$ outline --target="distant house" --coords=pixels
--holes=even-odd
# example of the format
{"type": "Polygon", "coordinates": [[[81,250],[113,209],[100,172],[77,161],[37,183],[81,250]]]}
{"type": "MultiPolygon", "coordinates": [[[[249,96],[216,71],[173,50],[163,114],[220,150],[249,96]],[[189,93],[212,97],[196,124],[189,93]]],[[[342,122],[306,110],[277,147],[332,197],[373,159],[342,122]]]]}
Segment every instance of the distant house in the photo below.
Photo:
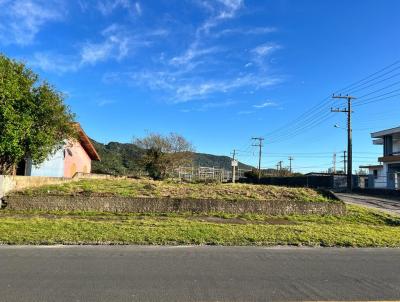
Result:
{"type": "Polygon", "coordinates": [[[373,133],[370,134],[373,139],[373,145],[383,145],[383,156],[379,157],[378,160],[381,164],[368,166],[362,166],[359,168],[365,168],[369,170],[368,183],[368,187],[375,188],[400,189],[400,127],[395,127],[397,128],[388,129],[373,133]]]}
{"type": "Polygon", "coordinates": [[[78,135],[78,139],[71,139],[65,142],[62,148],[52,155],[44,162],[38,166],[34,166],[29,159],[19,166],[17,170],[17,175],[36,176],[61,177],[72,178],[77,172],[86,173],[91,173],[91,160],[99,161],[100,158],[92,143],[79,124],[75,122],[74,126],[77,130],[78,135]]]}

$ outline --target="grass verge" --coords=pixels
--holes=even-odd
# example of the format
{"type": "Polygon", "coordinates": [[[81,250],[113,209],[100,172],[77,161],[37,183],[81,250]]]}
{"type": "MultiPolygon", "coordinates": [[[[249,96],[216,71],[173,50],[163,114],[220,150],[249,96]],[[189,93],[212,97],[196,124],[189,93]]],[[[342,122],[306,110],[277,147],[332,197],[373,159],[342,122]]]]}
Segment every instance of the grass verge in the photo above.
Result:
{"type": "Polygon", "coordinates": [[[33,196],[52,195],[71,195],[100,196],[98,195],[133,197],[147,197],[205,199],[213,199],[234,201],[235,200],[292,200],[316,202],[325,202],[330,200],[314,189],[304,188],[296,188],[248,184],[198,183],[187,183],[168,181],[156,181],[144,179],[137,180],[133,179],[92,179],[90,180],[82,180],[56,185],[50,185],[27,189],[21,192],[13,193],[33,196]]]}
{"type": "Polygon", "coordinates": [[[297,215],[276,217],[261,215],[234,215],[219,213],[205,215],[186,213],[179,214],[175,213],[162,215],[158,214],[121,214],[86,212],[51,212],[29,211],[14,211],[6,210],[0,211],[0,243],[5,244],[127,244],[178,245],[191,244],[198,245],[202,244],[215,245],[251,245],[262,246],[285,245],[320,246],[365,247],[400,247],[400,217],[393,216],[380,212],[356,206],[347,206],[348,214],[344,216],[316,215],[297,215]]]}

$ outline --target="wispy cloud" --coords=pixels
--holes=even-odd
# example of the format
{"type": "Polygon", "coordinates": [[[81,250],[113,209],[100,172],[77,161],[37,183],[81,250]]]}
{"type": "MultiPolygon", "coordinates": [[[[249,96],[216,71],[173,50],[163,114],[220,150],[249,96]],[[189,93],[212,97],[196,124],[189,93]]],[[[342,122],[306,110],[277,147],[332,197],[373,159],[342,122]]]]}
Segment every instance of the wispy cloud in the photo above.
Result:
{"type": "Polygon", "coordinates": [[[275,107],[279,105],[275,102],[267,101],[265,102],[257,105],[253,105],[253,107],[259,109],[269,107],[275,107]]]}
{"type": "Polygon", "coordinates": [[[113,13],[115,9],[121,8],[130,11],[136,10],[136,4],[129,0],[102,0],[97,2],[97,9],[105,16],[107,16],[113,13]]]}
{"type": "Polygon", "coordinates": [[[141,4],[138,2],[135,3],[135,8],[136,12],[140,17],[142,14],[143,13],[141,4]]]}
{"type": "Polygon", "coordinates": [[[152,29],[144,31],[139,34],[132,33],[122,26],[116,24],[112,24],[103,30],[100,34],[100,41],[88,41],[82,44],[75,53],[68,55],[61,54],[54,51],[42,51],[36,52],[28,59],[31,66],[40,68],[45,71],[60,74],[68,72],[74,72],[86,66],[92,66],[100,62],[105,62],[111,60],[120,61],[128,56],[132,52],[142,47],[146,47],[150,45],[154,39],[159,39],[168,35],[168,31],[164,29],[152,29]]]}
{"type": "Polygon", "coordinates": [[[238,77],[234,79],[220,80],[208,81],[192,83],[183,85],[176,88],[175,95],[174,103],[185,102],[196,99],[202,99],[211,95],[211,94],[226,93],[240,88],[249,87],[253,89],[258,89],[262,87],[266,87],[275,85],[280,81],[278,78],[266,77],[260,77],[252,75],[247,75],[242,77],[238,77]]]}
{"type": "Polygon", "coordinates": [[[190,63],[191,61],[195,59],[206,55],[213,54],[222,50],[220,47],[212,47],[200,49],[198,49],[196,45],[192,44],[183,55],[177,56],[172,58],[170,61],[171,64],[175,64],[182,65],[190,63]]]}
{"type": "Polygon", "coordinates": [[[15,0],[2,0],[0,3],[0,41],[4,44],[12,44],[27,45],[33,43],[36,36],[43,27],[48,23],[62,20],[65,13],[63,2],[55,0],[51,1],[15,0]]]}
{"type": "Polygon", "coordinates": [[[39,68],[44,71],[52,73],[61,74],[68,72],[73,72],[78,70],[80,66],[79,67],[79,62],[77,62],[73,56],[68,56],[52,53],[54,52],[35,52],[32,57],[29,61],[29,64],[33,67],[39,68]]]}
{"type": "Polygon", "coordinates": [[[281,49],[281,46],[275,43],[264,43],[254,48],[250,51],[252,55],[252,61],[256,64],[261,68],[265,68],[265,59],[269,57],[275,52],[280,49],[281,49]]]}
{"type": "Polygon", "coordinates": [[[119,60],[123,58],[128,54],[130,47],[131,40],[118,25],[114,24],[107,28],[101,33],[104,38],[103,42],[95,43],[89,42],[84,45],[81,51],[81,64],[93,64],[99,61],[104,61],[110,58],[114,59],[119,60]]]}
{"type": "Polygon", "coordinates": [[[181,110],[181,112],[187,113],[190,112],[203,112],[214,109],[218,109],[230,107],[238,103],[235,101],[233,101],[229,100],[231,101],[214,102],[210,102],[204,103],[199,106],[191,108],[186,108],[181,110]]]}
{"type": "Polygon", "coordinates": [[[101,100],[97,102],[97,106],[102,107],[116,103],[115,102],[114,100],[104,99],[106,100],[101,100]]]}
{"type": "Polygon", "coordinates": [[[281,46],[274,43],[266,43],[261,45],[260,45],[251,50],[253,54],[254,53],[257,57],[261,57],[262,58],[267,56],[271,54],[282,47],[279,47],[281,46]]]}
{"type": "Polygon", "coordinates": [[[205,21],[198,29],[198,33],[203,32],[207,33],[214,27],[224,20],[234,18],[239,10],[243,4],[243,0],[218,0],[214,2],[215,6],[211,5],[209,2],[205,2],[208,4],[208,8],[212,10],[213,12],[212,16],[205,21]]]}
{"type": "Polygon", "coordinates": [[[211,14],[196,30],[194,35],[195,37],[193,41],[184,53],[178,56],[173,57],[170,63],[175,64],[190,64],[194,59],[216,52],[221,49],[218,47],[203,47],[202,45],[209,34],[211,29],[215,27],[225,20],[228,19],[234,18],[238,11],[243,6],[243,0],[217,0],[212,2],[206,1],[197,2],[211,12],[211,14]]]}
{"type": "Polygon", "coordinates": [[[242,110],[244,111],[240,111],[236,114],[241,115],[248,115],[254,113],[254,111],[248,110],[242,110]]]}
{"type": "Polygon", "coordinates": [[[215,37],[219,37],[227,35],[260,35],[272,33],[277,31],[278,30],[274,27],[255,27],[251,28],[231,28],[225,29],[220,31],[215,34],[215,37]]]}
{"type": "Polygon", "coordinates": [[[253,74],[246,75],[232,79],[207,80],[190,77],[174,72],[159,72],[141,71],[143,72],[119,73],[109,73],[104,76],[104,81],[108,83],[122,81],[128,82],[132,85],[142,87],[146,87],[152,90],[162,90],[170,102],[175,103],[182,103],[190,101],[204,99],[217,94],[225,94],[240,89],[248,89],[255,90],[276,85],[281,82],[281,78],[275,77],[261,76],[253,74]]]}

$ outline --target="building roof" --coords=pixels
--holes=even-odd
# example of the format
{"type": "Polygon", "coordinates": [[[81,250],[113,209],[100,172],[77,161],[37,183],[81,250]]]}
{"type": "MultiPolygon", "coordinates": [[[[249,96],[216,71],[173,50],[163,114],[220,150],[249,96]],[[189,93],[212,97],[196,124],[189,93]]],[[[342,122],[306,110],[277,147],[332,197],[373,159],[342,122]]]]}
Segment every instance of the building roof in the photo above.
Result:
{"type": "Polygon", "coordinates": [[[79,123],[75,123],[72,125],[76,128],[78,136],[80,143],[89,156],[91,160],[100,161],[100,157],[97,152],[89,137],[86,134],[79,123]]]}
{"type": "Polygon", "coordinates": [[[379,169],[383,168],[383,165],[365,165],[363,166],[359,166],[359,168],[364,169],[362,168],[367,169],[379,169]]]}
{"type": "Polygon", "coordinates": [[[374,138],[383,138],[385,135],[400,134],[400,126],[394,128],[383,130],[377,132],[371,133],[371,137],[374,138]]]}

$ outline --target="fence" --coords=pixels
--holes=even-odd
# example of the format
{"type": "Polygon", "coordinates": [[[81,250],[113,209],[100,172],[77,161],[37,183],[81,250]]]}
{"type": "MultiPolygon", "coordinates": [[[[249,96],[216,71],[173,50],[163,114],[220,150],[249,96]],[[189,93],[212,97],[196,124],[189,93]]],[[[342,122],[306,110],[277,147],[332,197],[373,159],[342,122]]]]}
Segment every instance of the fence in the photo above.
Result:
{"type": "Polygon", "coordinates": [[[400,190],[400,172],[389,172],[385,175],[376,175],[370,174],[365,182],[365,188],[380,188],[396,190],[400,190]]]}
{"type": "MultiPolygon", "coordinates": [[[[184,180],[191,181],[211,181],[228,182],[232,181],[232,171],[224,169],[212,167],[203,167],[180,167],[175,170],[173,176],[184,180]]],[[[245,177],[244,173],[251,170],[237,169],[235,176],[235,180],[239,181],[238,180],[245,177]]]]}
{"type": "MultiPolygon", "coordinates": [[[[346,188],[347,184],[347,175],[304,175],[306,176],[282,177],[263,177],[259,180],[257,179],[242,179],[239,181],[246,183],[256,183],[270,185],[296,187],[324,188],[327,189],[342,189],[346,188]]],[[[358,177],[353,175],[353,185],[358,187],[358,177]]]]}

